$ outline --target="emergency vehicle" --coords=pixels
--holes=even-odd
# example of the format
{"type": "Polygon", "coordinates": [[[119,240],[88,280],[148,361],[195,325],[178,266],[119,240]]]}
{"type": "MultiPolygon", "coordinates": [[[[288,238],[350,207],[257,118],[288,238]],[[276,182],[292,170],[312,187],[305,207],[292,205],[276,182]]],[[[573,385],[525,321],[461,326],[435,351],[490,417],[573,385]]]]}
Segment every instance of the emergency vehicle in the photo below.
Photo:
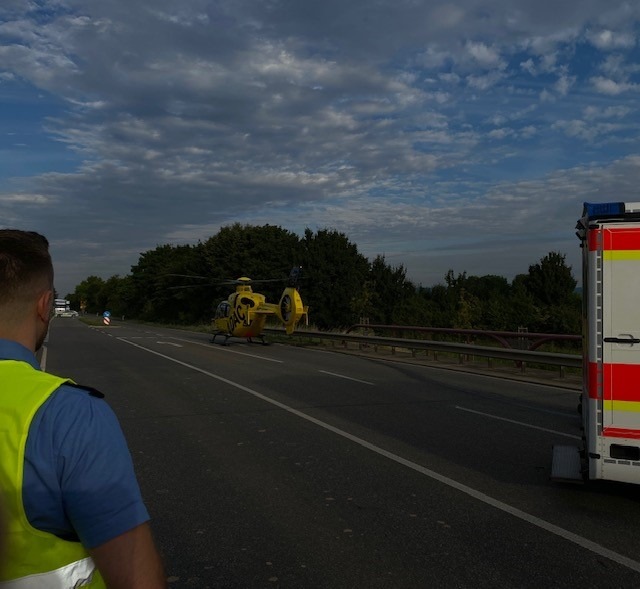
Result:
{"type": "Polygon", "coordinates": [[[616,203],[584,203],[583,215],[577,225],[577,235],[581,242],[583,286],[583,383],[580,405],[583,434],[582,447],[556,445],[553,449],[552,479],[561,481],[606,480],[640,484],[640,203],[616,203]]]}
{"type": "Polygon", "coordinates": [[[56,298],[54,301],[54,312],[56,316],[61,315],[70,310],[70,304],[69,300],[56,298]]]}

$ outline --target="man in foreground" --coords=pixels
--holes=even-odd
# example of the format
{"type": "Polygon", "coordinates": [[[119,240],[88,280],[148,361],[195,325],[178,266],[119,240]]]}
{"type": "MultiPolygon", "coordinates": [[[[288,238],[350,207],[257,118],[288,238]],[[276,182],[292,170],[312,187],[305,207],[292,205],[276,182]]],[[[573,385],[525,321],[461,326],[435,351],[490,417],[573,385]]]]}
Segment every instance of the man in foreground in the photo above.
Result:
{"type": "Polygon", "coordinates": [[[3,491],[8,532],[3,566],[0,570],[0,588],[54,588],[105,587],[112,589],[154,589],[166,587],[164,571],[148,525],[149,516],[143,503],[126,442],[115,415],[97,391],[77,386],[71,381],[42,372],[35,357],[47,334],[53,302],[53,269],[46,238],[36,233],[14,230],[0,230],[0,487],[3,491]]]}

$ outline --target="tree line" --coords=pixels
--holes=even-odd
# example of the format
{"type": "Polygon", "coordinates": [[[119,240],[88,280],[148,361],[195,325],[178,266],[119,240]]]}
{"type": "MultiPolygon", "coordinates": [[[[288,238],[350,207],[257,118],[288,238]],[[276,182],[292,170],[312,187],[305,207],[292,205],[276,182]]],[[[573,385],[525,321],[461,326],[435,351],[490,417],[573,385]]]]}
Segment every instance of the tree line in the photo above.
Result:
{"type": "Polygon", "coordinates": [[[161,245],[142,254],[127,276],[116,275],[106,280],[96,276],[86,277],[67,297],[74,309],[96,314],[108,310],[115,316],[172,324],[192,325],[209,322],[217,304],[233,291],[233,286],[218,284],[224,280],[247,276],[254,280],[283,279],[283,284],[272,282],[256,283],[254,289],[267,295],[268,301],[277,301],[292,266],[302,266],[304,275],[299,289],[304,302],[310,309],[310,323],[319,329],[342,328],[366,320],[370,323],[514,331],[524,327],[533,332],[577,334],[581,328],[580,295],[576,293],[576,283],[562,253],[551,252],[510,281],[499,275],[473,276],[451,270],[443,277],[445,282],[429,287],[416,285],[407,279],[405,265],[391,266],[382,254],[369,261],[344,234],[330,229],[306,230],[302,237],[280,227],[271,225],[255,226],[236,223],[221,229],[216,235],[194,245],[161,245]]]}

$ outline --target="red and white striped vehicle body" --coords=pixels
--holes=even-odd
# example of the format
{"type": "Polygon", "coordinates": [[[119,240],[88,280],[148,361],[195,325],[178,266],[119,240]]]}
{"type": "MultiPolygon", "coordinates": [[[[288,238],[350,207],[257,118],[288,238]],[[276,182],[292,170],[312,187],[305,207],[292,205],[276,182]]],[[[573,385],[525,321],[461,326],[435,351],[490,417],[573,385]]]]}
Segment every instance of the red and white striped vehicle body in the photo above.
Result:
{"type": "Polygon", "coordinates": [[[640,484],[640,202],[592,204],[585,203],[583,216],[579,221],[577,227],[583,250],[583,335],[584,339],[583,388],[581,402],[583,429],[583,445],[576,460],[575,448],[563,446],[554,448],[553,478],[561,480],[600,479],[640,484]]]}

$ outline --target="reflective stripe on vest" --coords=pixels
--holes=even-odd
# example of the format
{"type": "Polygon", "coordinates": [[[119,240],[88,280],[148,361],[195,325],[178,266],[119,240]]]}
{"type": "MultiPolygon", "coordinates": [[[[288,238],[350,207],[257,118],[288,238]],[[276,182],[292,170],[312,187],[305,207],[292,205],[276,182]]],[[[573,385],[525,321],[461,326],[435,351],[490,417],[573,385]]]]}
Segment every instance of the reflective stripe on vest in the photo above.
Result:
{"type": "Polygon", "coordinates": [[[32,527],[24,510],[22,495],[25,448],[30,425],[37,411],[53,392],[63,384],[73,382],[40,371],[25,362],[10,360],[0,360],[0,488],[4,496],[8,522],[7,554],[0,573],[0,589],[77,589],[81,587],[104,587],[104,584],[91,559],[80,543],[63,540],[50,533],[32,527]]]}
{"type": "Polygon", "coordinates": [[[5,589],[55,589],[59,588],[70,589],[77,589],[90,586],[95,570],[95,566],[93,560],[89,557],[82,560],[77,561],[50,572],[35,574],[4,582],[0,582],[0,588],[5,589]]]}

